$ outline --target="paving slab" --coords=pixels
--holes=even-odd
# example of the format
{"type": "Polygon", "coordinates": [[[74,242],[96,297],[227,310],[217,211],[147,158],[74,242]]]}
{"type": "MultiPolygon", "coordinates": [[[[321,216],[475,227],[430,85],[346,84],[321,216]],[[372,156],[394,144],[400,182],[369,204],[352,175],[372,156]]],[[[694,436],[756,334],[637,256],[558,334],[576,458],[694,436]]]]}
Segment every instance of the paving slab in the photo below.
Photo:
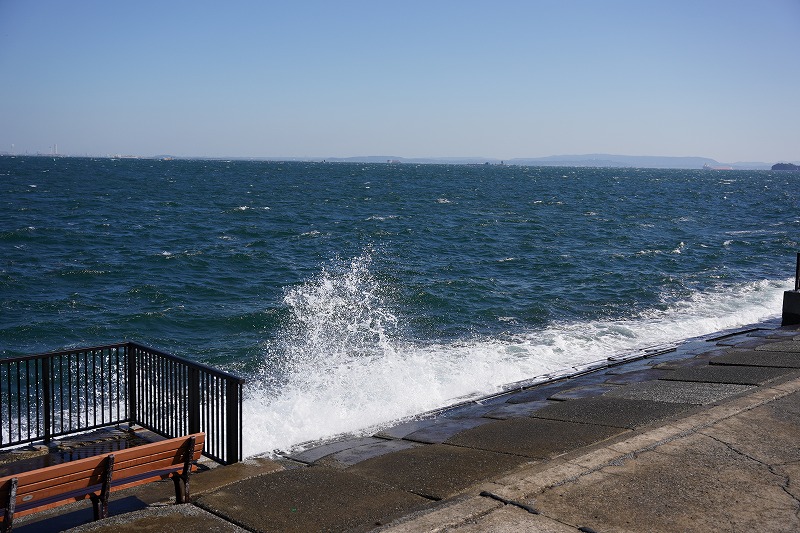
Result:
{"type": "Polygon", "coordinates": [[[284,455],[287,458],[308,464],[312,464],[326,456],[345,450],[362,446],[369,444],[374,444],[383,441],[379,438],[373,437],[363,437],[359,438],[353,438],[339,441],[335,441],[311,447],[305,450],[284,455]]]}
{"type": "Polygon", "coordinates": [[[798,335],[796,330],[774,330],[764,329],[748,334],[748,336],[753,337],[761,337],[769,339],[774,339],[776,340],[790,338],[790,339],[798,335]]]}
{"type": "Polygon", "coordinates": [[[707,364],[703,366],[679,369],[660,379],[662,380],[685,381],[712,383],[722,383],[748,385],[761,385],[779,377],[798,372],[794,369],[737,366],[713,365],[707,364]]]}
{"type": "Polygon", "coordinates": [[[474,449],[438,444],[418,447],[367,460],[349,469],[348,472],[366,477],[425,497],[439,500],[450,497],[491,476],[499,475],[521,464],[528,462],[526,458],[474,449]]]}
{"type": "Polygon", "coordinates": [[[698,367],[707,365],[710,358],[708,357],[690,357],[688,358],[678,359],[657,364],[652,368],[664,370],[679,370],[681,369],[698,367]]]}
{"type": "MultiPolygon", "coordinates": [[[[796,392],[740,414],[735,417],[724,420],[702,432],[763,463],[776,466],[792,463],[800,464],[800,392],[796,392]],[[763,438],[766,433],[770,438],[763,438]]],[[[795,483],[800,482],[800,478],[796,478],[795,483]]]]}
{"type": "Polygon", "coordinates": [[[313,466],[260,476],[229,485],[197,499],[196,505],[251,531],[307,532],[312,531],[369,531],[404,514],[425,508],[432,503],[428,500],[397,488],[340,470],[317,466],[313,466]]]}
{"type": "Polygon", "coordinates": [[[739,351],[737,350],[715,358],[709,361],[710,364],[735,365],[769,367],[800,368],[800,352],[778,352],[768,351],[746,350],[739,351]]]}
{"type": "Polygon", "coordinates": [[[593,397],[599,396],[617,388],[617,386],[612,384],[593,384],[591,385],[586,385],[560,391],[550,397],[550,400],[562,401],[593,397]]]}
{"type": "Polygon", "coordinates": [[[548,458],[584,446],[590,445],[626,431],[620,428],[591,424],[582,424],[537,418],[513,418],[465,431],[447,440],[447,444],[516,455],[537,459],[548,458]]]}
{"type": "Polygon", "coordinates": [[[560,391],[573,387],[573,384],[562,381],[556,383],[545,385],[514,393],[505,402],[511,404],[518,403],[524,403],[534,401],[546,400],[552,395],[560,391]]]}
{"type": "Polygon", "coordinates": [[[438,503],[433,509],[402,517],[385,528],[380,528],[381,533],[402,533],[441,532],[450,531],[460,525],[473,520],[503,506],[502,502],[474,495],[472,496],[460,496],[438,503]]]}
{"type": "Polygon", "coordinates": [[[751,390],[755,386],[734,384],[714,383],[706,383],[675,381],[651,381],[632,384],[611,392],[605,396],[610,397],[647,400],[697,405],[705,405],[718,402],[723,399],[751,390]]]}
{"type": "Polygon", "coordinates": [[[541,515],[532,514],[518,507],[511,505],[506,505],[489,513],[464,522],[456,527],[446,530],[461,533],[518,533],[522,532],[535,533],[576,533],[576,528],[561,523],[541,515]]]}
{"type": "Polygon", "coordinates": [[[317,464],[338,468],[345,468],[374,457],[423,445],[405,440],[398,440],[394,439],[390,440],[380,439],[379,442],[374,442],[348,449],[328,455],[317,461],[317,464]]]}
{"type": "Polygon", "coordinates": [[[466,430],[489,423],[494,422],[491,418],[456,419],[451,420],[440,418],[436,424],[430,425],[407,435],[403,438],[410,441],[432,444],[442,443],[454,435],[466,430]]]}
{"type": "Polygon", "coordinates": [[[486,413],[484,417],[504,420],[506,419],[520,417],[529,417],[536,411],[552,403],[550,400],[540,400],[531,402],[516,404],[507,404],[498,406],[493,410],[486,413]]]}
{"type": "Polygon", "coordinates": [[[733,337],[720,340],[716,343],[718,346],[748,348],[753,348],[765,342],[764,338],[757,338],[737,336],[733,337]]]}
{"type": "Polygon", "coordinates": [[[408,435],[426,427],[441,423],[443,420],[436,418],[427,418],[425,419],[420,419],[410,420],[384,429],[374,434],[374,436],[382,438],[401,439],[408,435]]]}
{"type": "Polygon", "coordinates": [[[610,367],[603,373],[606,375],[617,375],[632,372],[630,371],[645,370],[650,369],[659,362],[654,359],[646,358],[623,364],[610,367]]]}
{"type": "Polygon", "coordinates": [[[605,383],[623,385],[648,381],[655,380],[667,374],[671,370],[649,368],[610,375],[605,381],[605,383]]]}
{"type": "Polygon", "coordinates": [[[492,405],[473,403],[468,404],[449,409],[441,413],[441,417],[449,419],[468,419],[481,417],[486,413],[493,409],[492,405]]]}
{"type": "Polygon", "coordinates": [[[787,341],[769,342],[756,347],[755,350],[760,351],[790,352],[800,353],[800,341],[790,340],[792,341],[787,341]]]}
{"type": "Polygon", "coordinates": [[[586,424],[595,424],[619,428],[632,429],[646,425],[655,421],[673,416],[687,409],[687,405],[682,404],[641,399],[632,399],[609,397],[598,397],[554,404],[535,412],[533,416],[539,418],[586,424]]]}
{"type": "Polygon", "coordinates": [[[545,515],[566,524],[587,526],[597,531],[757,531],[780,532],[800,530],[797,499],[785,490],[787,477],[773,467],[749,456],[746,451],[736,449],[714,437],[698,434],[689,435],[615,462],[603,468],[568,480],[536,494],[531,494],[528,502],[535,501],[535,507],[545,515]]]}
{"type": "Polygon", "coordinates": [[[144,509],[133,515],[128,514],[97,521],[67,530],[72,533],[154,533],[186,531],[216,533],[244,533],[246,530],[191,504],[185,504],[144,509]]]}

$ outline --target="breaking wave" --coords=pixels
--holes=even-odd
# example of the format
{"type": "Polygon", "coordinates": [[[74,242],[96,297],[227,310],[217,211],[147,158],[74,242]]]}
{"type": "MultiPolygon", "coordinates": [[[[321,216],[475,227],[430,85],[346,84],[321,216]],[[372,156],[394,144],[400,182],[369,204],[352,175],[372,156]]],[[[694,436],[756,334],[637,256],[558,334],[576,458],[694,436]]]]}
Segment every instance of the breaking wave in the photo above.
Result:
{"type": "Polygon", "coordinates": [[[487,395],[501,391],[503,385],[554,372],[560,372],[616,354],[629,353],[655,345],[667,344],[773,318],[790,280],[767,280],[733,285],[706,292],[698,292],[664,310],[651,310],[631,319],[588,322],[554,323],[545,328],[500,338],[473,338],[447,343],[422,342],[404,337],[400,314],[393,306],[387,287],[371,272],[371,256],[367,254],[322,270],[318,276],[285,292],[283,302],[290,314],[274,349],[267,351],[260,379],[250,381],[244,405],[244,455],[293,449],[303,443],[345,433],[368,434],[380,426],[474,396],[487,395]]]}

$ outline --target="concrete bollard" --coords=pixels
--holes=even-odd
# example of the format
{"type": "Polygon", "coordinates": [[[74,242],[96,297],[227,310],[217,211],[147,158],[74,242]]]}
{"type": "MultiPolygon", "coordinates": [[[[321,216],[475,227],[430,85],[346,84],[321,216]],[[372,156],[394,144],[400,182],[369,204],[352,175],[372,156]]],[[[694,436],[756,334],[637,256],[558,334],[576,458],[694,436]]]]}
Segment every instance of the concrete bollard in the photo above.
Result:
{"type": "Polygon", "coordinates": [[[800,324],[800,291],[785,291],[784,294],[782,314],[782,326],[800,324]]]}

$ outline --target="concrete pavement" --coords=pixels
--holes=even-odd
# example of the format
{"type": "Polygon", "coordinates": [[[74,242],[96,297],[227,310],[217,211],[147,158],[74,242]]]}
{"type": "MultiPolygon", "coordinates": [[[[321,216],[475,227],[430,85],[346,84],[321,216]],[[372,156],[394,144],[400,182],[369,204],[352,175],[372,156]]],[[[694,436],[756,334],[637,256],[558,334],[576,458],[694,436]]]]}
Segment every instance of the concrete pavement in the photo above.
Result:
{"type": "Polygon", "coordinates": [[[164,506],[171,496],[171,484],[156,483],[115,494],[110,506],[112,518],[94,523],[84,502],[15,520],[15,531],[53,531],[81,524],[74,531],[170,531],[186,529],[205,531],[553,531],[800,531],[800,329],[766,324],[757,329],[688,342],[669,349],[644,352],[626,360],[601,361],[580,375],[543,382],[511,385],[505,394],[476,401],[388,428],[372,436],[334,441],[274,460],[256,457],[240,464],[215,468],[192,476],[193,504],[164,506]]]}

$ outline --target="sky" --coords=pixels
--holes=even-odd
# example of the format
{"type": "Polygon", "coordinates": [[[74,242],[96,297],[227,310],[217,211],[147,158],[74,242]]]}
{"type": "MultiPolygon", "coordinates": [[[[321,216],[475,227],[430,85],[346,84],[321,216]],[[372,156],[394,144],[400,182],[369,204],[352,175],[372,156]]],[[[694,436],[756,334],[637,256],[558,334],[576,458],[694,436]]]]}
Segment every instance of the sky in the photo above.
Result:
{"type": "Polygon", "coordinates": [[[325,158],[376,155],[404,157],[492,157],[504,159],[590,153],[709,157],[725,163],[800,161],[800,0],[564,0],[244,1],[184,1],[0,0],[0,153],[52,153],[90,155],[325,158]]]}

